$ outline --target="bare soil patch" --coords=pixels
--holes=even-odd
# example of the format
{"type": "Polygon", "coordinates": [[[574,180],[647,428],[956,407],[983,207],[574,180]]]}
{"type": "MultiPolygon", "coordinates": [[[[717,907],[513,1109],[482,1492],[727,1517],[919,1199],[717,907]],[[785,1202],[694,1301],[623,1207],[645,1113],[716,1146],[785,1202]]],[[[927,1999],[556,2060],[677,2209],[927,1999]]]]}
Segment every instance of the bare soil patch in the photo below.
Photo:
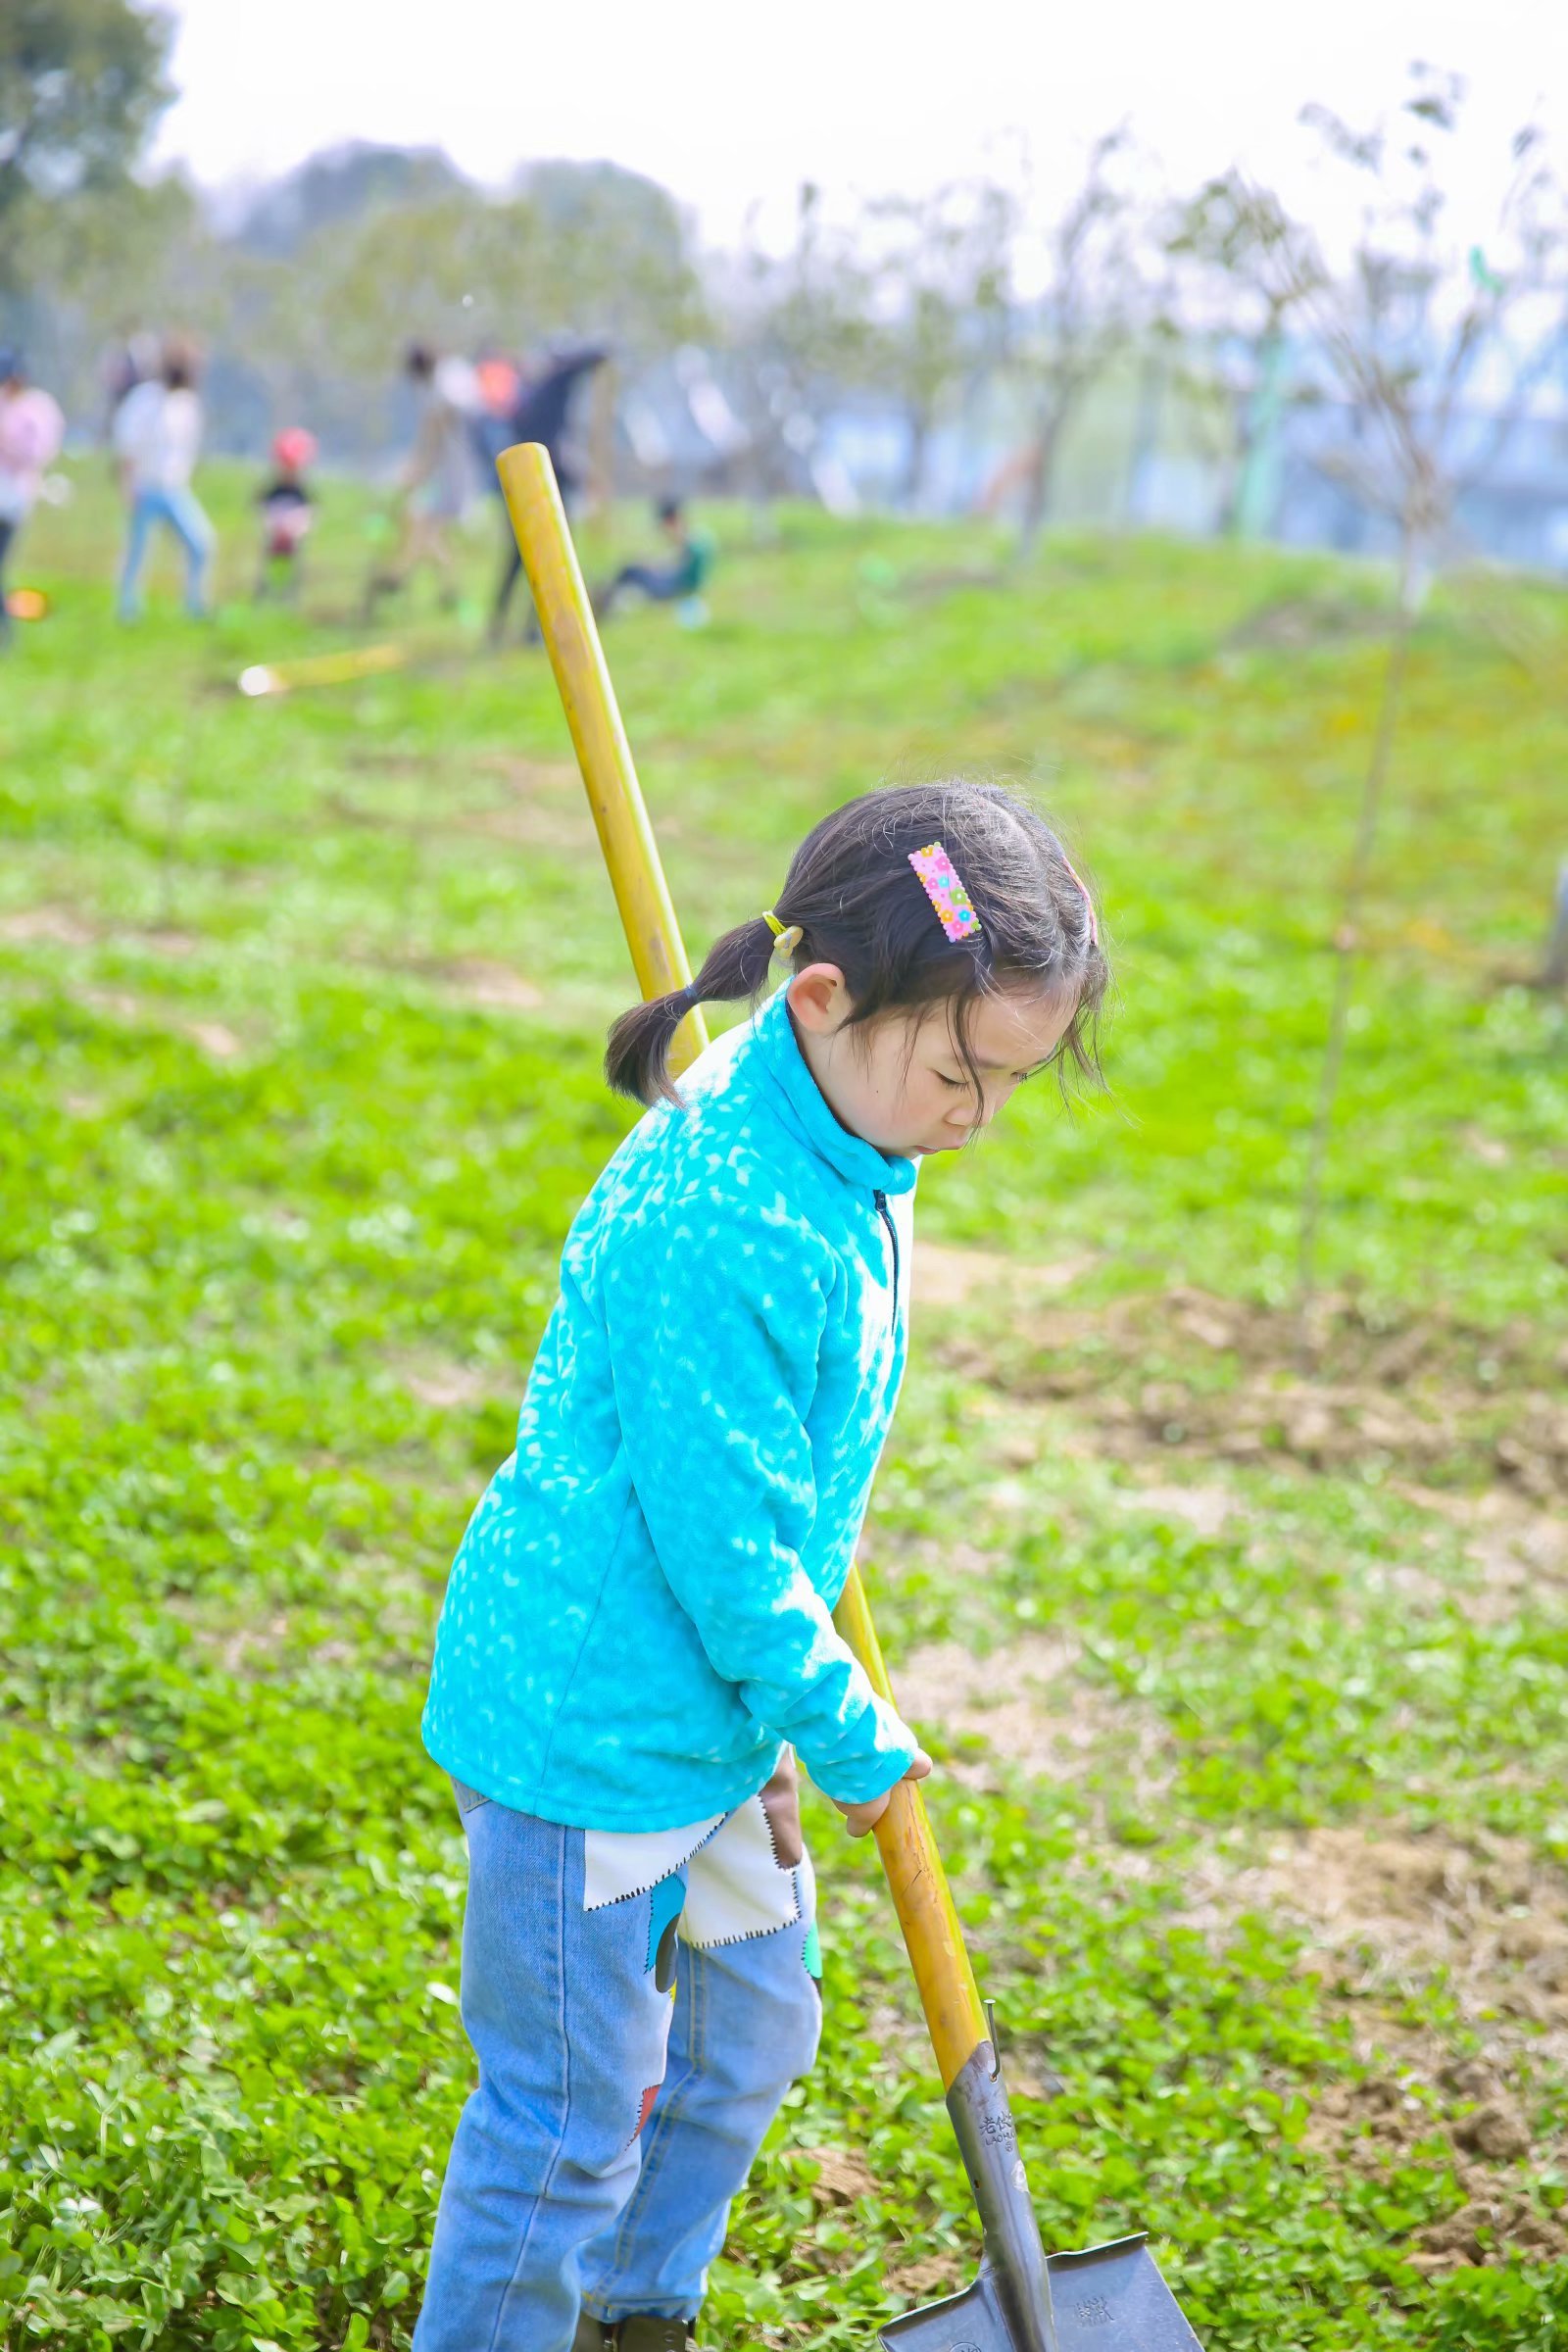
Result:
{"type": "Polygon", "coordinates": [[[1262,1862],[1248,1869],[1200,1875],[1199,1886],[1231,1911],[1251,1906],[1294,1917],[1309,1929],[1315,1947],[1357,1991],[1396,1994],[1442,1971],[1463,2017],[1485,2040],[1496,2036],[1499,2048],[1520,2046],[1522,2038],[1552,2061],[1568,2064],[1568,1885],[1542,1868],[1525,1840],[1477,1830],[1463,1840],[1434,1833],[1337,1825],[1315,1828],[1276,1842],[1262,1862]]]}
{"type": "Polygon", "coordinates": [[[196,1044],[211,1060],[229,1061],[240,1057],[246,1050],[246,1041],[224,1022],[210,1018],[192,1018],[177,1013],[170,1006],[152,1004],[125,990],[88,986],[72,991],[76,1000],[101,1016],[132,1026],[177,1032],[196,1044]]]}
{"type": "Polygon", "coordinates": [[[1542,1867],[1525,1841],[1478,1832],[1464,1839],[1394,1825],[1326,1825],[1276,1841],[1262,1861],[1239,1868],[1218,1855],[1193,1873],[1193,1899],[1178,1921],[1209,1935],[1229,1933],[1243,1912],[1261,1912],[1308,1936],[1302,1966],[1354,2005],[1356,2051],[1369,2074],[1317,2087],[1306,2143],[1335,2162],[1377,2174],[1409,2163],[1418,2144],[1444,2139],[1463,2194],[1463,2206],[1421,2232],[1413,2261],[1427,2272],[1496,2259],[1499,2252],[1534,2261],[1568,2257],[1568,2224],[1561,2210],[1527,2194],[1528,2181],[1552,2163],[1553,2149],[1540,2140],[1534,2077],[1568,2075],[1568,1883],[1542,1867]],[[1410,2025],[1404,1997],[1440,1973],[1480,2054],[1458,2055],[1437,2032],[1410,2025]]]}
{"type": "Polygon", "coordinates": [[[828,2145],[801,2148],[798,2153],[817,2168],[811,2186],[814,2201],[820,2206],[853,2201],[861,2196],[874,2193],[878,2184],[863,2157],[854,2150],[828,2145]]]}
{"type": "Polygon", "coordinates": [[[214,1059],[226,1060],[237,1057],[244,1051],[241,1039],[223,1023],[212,1020],[194,1020],[177,1025],[214,1059]]]}
{"type": "Polygon", "coordinates": [[[454,1001],[492,1009],[522,1011],[536,1010],[547,1002],[544,994],[536,985],[510,966],[492,958],[474,956],[444,959],[406,959],[392,968],[436,987],[454,1001]]]}
{"type": "Polygon", "coordinates": [[[462,1409],[480,1402],[497,1394],[497,1377],[493,1368],[462,1363],[446,1357],[425,1357],[416,1361],[401,1363],[394,1366],[404,1386],[418,1401],[438,1410],[462,1409]]]}
{"type": "Polygon", "coordinates": [[[520,795],[554,795],[580,796],[583,791],[580,773],[574,762],[533,760],[509,752],[498,751],[485,754],[473,763],[480,772],[498,775],[520,795]]]}
{"type": "Polygon", "coordinates": [[[94,924],[73,908],[45,905],[22,909],[0,919],[0,941],[20,945],[57,946],[77,949],[106,944],[155,956],[168,960],[183,959],[199,953],[203,942],[192,934],[163,923],[113,931],[94,924]]]}
{"type": "Polygon", "coordinates": [[[1558,1509],[1538,1509],[1514,1490],[1498,1487],[1474,1495],[1405,1484],[1397,1490],[1409,1500],[1449,1522],[1467,1538],[1465,1551],[1479,1578],[1466,1596],[1466,1611],[1482,1623],[1506,1622],[1528,1604],[1539,1608],[1548,1596],[1568,1604],[1568,1516],[1558,1509]]]}
{"type": "Polygon", "coordinates": [[[912,1295],[915,1305],[927,1308],[956,1307],[989,1294],[1006,1292],[1012,1298],[1028,1300],[1065,1290],[1097,1261],[1087,1253],[1053,1263],[1031,1263],[975,1247],[927,1243],[922,1240],[913,1253],[912,1295]]]}
{"type": "Polygon", "coordinates": [[[1152,1447],[1248,1463],[1288,1455],[1311,1470],[1340,1471],[1365,1466],[1429,1484],[1438,1474],[1478,1484],[1494,1479],[1540,1507],[1568,1499],[1568,1346],[1524,1317],[1499,1332],[1477,1332],[1428,1313],[1388,1320],[1347,1298],[1325,1300],[1311,1368],[1301,1366],[1296,1318],[1287,1310],[1187,1289],[1133,1296],[1093,1308],[1053,1301],[1018,1282],[991,1286],[998,1309],[987,1325],[974,1321],[935,1337],[936,1351],[954,1367],[993,1382],[1012,1396],[1071,1399],[1075,1418],[1090,1424],[1101,1451],[1145,1462],[1152,1447]]]}
{"type": "Polygon", "coordinates": [[[1032,1634],[979,1659],[956,1641],[928,1643],[913,1649],[898,1668],[895,1690],[901,1710],[912,1724],[939,1727],[950,1739],[981,1740],[990,1757],[955,1759],[942,1767],[955,1778],[978,1788],[996,1785],[993,1759],[1036,1777],[1056,1781],[1083,1779],[1113,1749],[1121,1768],[1134,1767],[1144,1788],[1154,1788],[1166,1777],[1169,1737],[1158,1717],[1097,1690],[1077,1676],[1078,1649],[1070,1641],[1032,1634]]]}
{"type": "Polygon", "coordinates": [[[1385,638],[1390,633],[1391,617],[1382,608],[1352,604],[1342,599],[1287,598],[1250,615],[1231,631],[1225,643],[1229,649],[1298,650],[1359,638],[1385,638]]]}
{"type": "Polygon", "coordinates": [[[558,801],[533,801],[508,807],[458,813],[451,821],[455,830],[528,847],[560,851],[579,855],[597,851],[591,815],[585,804],[577,806],[558,801]]]}
{"type": "Polygon", "coordinates": [[[956,2291],[965,2283],[966,2273],[963,2265],[954,2255],[937,2255],[893,2268],[884,2272],[884,2284],[890,2292],[906,2296],[915,2303],[956,2291]]]}
{"type": "MultiPolygon", "coordinates": [[[[1528,2187],[1554,2153],[1542,2137],[1536,2077],[1568,2077],[1568,1881],[1540,1866],[1526,1841],[1479,1831],[1463,1838],[1393,1825],[1328,1825],[1277,1839],[1256,1861],[1217,1850],[1191,1873],[1191,1899],[1170,1923],[1227,1938],[1244,1913],[1260,1914],[1306,1940],[1300,1965],[1351,2007],[1360,2074],[1317,2087],[1306,2143],[1331,2162],[1374,2174],[1393,2173],[1444,2143],[1464,2202],[1420,2234],[1412,2259],[1429,2273],[1508,2255],[1532,2261],[1568,2258],[1565,2217],[1528,2187]],[[1478,2054],[1460,2055],[1437,2030],[1410,2023],[1406,2000],[1441,1975],[1478,2054]]],[[[1080,1779],[1109,1760],[1155,1788],[1167,1767],[1169,1735],[1158,1720],[1079,1681],[1074,1643],[1037,1634],[980,1661],[956,1642],[931,1643],[912,1652],[898,1675],[899,1703],[913,1721],[985,1745],[983,1757],[946,1760],[943,1771],[975,1788],[994,1786],[999,1763],[1050,1780],[1080,1779]]],[[[1144,1859],[1105,1845],[1137,1877],[1144,1859]]]]}
{"type": "Polygon", "coordinates": [[[1243,1506],[1238,1496],[1225,1487],[1213,1484],[1183,1485],[1154,1482],[1125,1492],[1118,1498],[1125,1508],[1182,1521],[1206,1540],[1216,1538],[1243,1506]]]}
{"type": "Polygon", "coordinates": [[[22,909],[0,919],[0,940],[20,945],[42,944],[83,948],[95,944],[97,935],[94,929],[69,908],[44,906],[22,909]]]}

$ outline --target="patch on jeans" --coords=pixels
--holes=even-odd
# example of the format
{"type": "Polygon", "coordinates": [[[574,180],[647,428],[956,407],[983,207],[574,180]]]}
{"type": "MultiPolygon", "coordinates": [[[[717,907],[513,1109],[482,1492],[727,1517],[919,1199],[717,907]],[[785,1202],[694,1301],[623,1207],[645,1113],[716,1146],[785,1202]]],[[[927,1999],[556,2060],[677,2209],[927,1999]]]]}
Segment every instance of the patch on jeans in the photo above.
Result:
{"type": "Polygon", "coordinates": [[[662,1992],[669,1990],[674,1982],[676,1931],[686,1894],[685,1882],[679,1874],[671,1874],[653,1888],[650,1897],[650,1922],[647,1969],[654,1974],[657,1988],[662,1992]]]}
{"type": "Polygon", "coordinates": [[[681,1938],[698,1949],[736,1942],[776,1931],[809,1916],[809,1864],[804,1853],[797,1868],[780,1866],[772,1830],[760,1794],[749,1799],[726,1818],[718,1832],[693,1855],[687,1869],[686,1902],[681,1922],[681,1938]]]}
{"type": "Polygon", "coordinates": [[[639,2136],[650,2119],[662,2084],[655,2084],[643,2090],[639,2117],[633,2138],[639,2136]]]}
{"type": "Polygon", "coordinates": [[[803,1957],[807,1972],[819,1985],[822,1974],[821,1950],[817,1922],[813,1919],[808,1929],[804,1942],[803,1957]]]}
{"type": "Polygon", "coordinates": [[[772,1839],[776,1861],[781,1869],[794,1869],[803,1859],[804,1843],[801,1825],[798,1777],[793,1751],[787,1746],[782,1750],[776,1771],[760,1792],[760,1798],[772,1839]]]}
{"type": "Polygon", "coordinates": [[[591,1911],[649,1891],[684,1864],[697,1849],[721,1827],[725,1816],[719,1815],[686,1827],[650,1833],[584,1831],[584,1911],[591,1911]]]}

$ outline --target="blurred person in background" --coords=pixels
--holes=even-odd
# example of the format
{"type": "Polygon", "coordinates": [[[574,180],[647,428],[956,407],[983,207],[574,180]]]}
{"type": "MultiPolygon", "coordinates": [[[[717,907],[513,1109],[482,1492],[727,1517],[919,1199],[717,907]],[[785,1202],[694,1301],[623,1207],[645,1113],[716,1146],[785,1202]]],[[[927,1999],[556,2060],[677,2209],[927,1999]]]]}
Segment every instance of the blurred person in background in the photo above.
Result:
{"type": "MultiPolygon", "coordinates": [[[[683,501],[667,496],[657,503],[656,517],[666,544],[666,559],[662,564],[627,563],[594,601],[598,617],[605,618],[629,592],[656,602],[701,608],[701,590],[711,569],[714,549],[707,534],[690,527],[683,501]]],[[[692,613],[694,619],[707,618],[700,609],[692,613]]]]}
{"type": "Polygon", "coordinates": [[[129,507],[129,528],[119,591],[121,619],[133,621],[141,612],[140,577],[152,530],[161,524],[174,536],[185,554],[185,609],[195,618],[207,614],[207,576],[214,544],[213,526],[190,487],[203,433],[203,411],[196,387],[198,368],[192,348],[172,340],[164,348],[159,374],[130,388],[114,414],[113,443],[122,488],[129,507]]]}
{"type": "Polygon", "coordinates": [[[302,547],[315,519],[315,497],[303,476],[316,458],[318,446],[315,436],[301,426],[281,430],[272,442],[273,472],[255,500],[263,520],[261,562],[255,595],[262,602],[274,592],[287,601],[298,595],[302,568],[302,547]]]}
{"type": "Polygon", "coordinates": [[[366,590],[366,618],[372,618],[380,598],[403,587],[421,564],[430,564],[441,577],[441,605],[448,608],[457,598],[451,531],[467,505],[471,482],[469,426],[479,396],[473,369],[460,358],[439,356],[429,345],[415,342],[406,352],[404,368],[416,396],[416,434],[399,477],[398,493],[402,506],[402,527],[398,549],[386,566],[373,572],[366,590]]]}
{"type": "Polygon", "coordinates": [[[6,572],[18,533],[36,501],[45,470],[62,449],[65,427],[62,412],[50,394],[28,382],[23,358],[16,351],[0,350],[0,649],[9,643],[13,627],[7,604],[6,572]]]}
{"type": "MultiPolygon", "coordinates": [[[[571,437],[572,412],[577,389],[611,357],[608,349],[592,346],[548,358],[532,370],[516,370],[513,402],[507,409],[490,404],[477,421],[474,441],[485,466],[487,482],[498,498],[502,495],[494,462],[504,448],[525,442],[543,445],[550,455],[564,505],[569,513],[583,477],[571,437]]],[[[510,519],[503,509],[504,542],[502,565],[492,604],[489,642],[497,648],[504,639],[510,604],[522,569],[521,559],[510,519]]],[[[537,616],[532,614],[526,634],[531,641],[538,637],[537,616]]]]}

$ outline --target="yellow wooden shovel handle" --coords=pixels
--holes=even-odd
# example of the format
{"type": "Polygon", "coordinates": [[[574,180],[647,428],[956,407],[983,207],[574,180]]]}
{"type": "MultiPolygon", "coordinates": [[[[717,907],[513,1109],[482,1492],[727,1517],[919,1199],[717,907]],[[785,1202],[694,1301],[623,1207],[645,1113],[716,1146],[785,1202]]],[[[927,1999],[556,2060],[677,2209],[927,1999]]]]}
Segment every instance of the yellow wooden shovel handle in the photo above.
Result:
{"type": "MultiPolygon", "coordinates": [[[[530,585],[643,998],[667,994],[692,978],[549,453],[541,444],[518,444],[502,452],[496,466],[530,585]]],[[[709,1042],[701,1014],[693,1011],[671,1045],[670,1067],[678,1073],[709,1042]]]]}
{"type": "MultiPolygon", "coordinates": [[[[889,1804],[874,1833],[917,1984],[945,2091],[989,2032],[960,1926],[918,1784],[900,1782],[892,1790],[889,1804]]],[[[859,1570],[853,1566],[833,1617],[838,1631],[858,1659],[878,1695],[896,1704],[859,1570]]]]}
{"type": "MultiPolygon", "coordinates": [[[[636,971],[645,998],[666,993],[690,979],[690,969],[547,449],[524,443],[502,452],[497,468],[574,745],[636,971]]],[[[955,1906],[918,1787],[900,1782],[875,1832],[946,2090],[988,2033],[987,2025],[955,1906]]],[[[834,1621],[880,1695],[891,1702],[893,1695],[858,1570],[852,1567],[834,1621]]],[[[683,1069],[708,1041],[701,1015],[695,1011],[684,1021],[671,1049],[671,1068],[683,1069]]]]}

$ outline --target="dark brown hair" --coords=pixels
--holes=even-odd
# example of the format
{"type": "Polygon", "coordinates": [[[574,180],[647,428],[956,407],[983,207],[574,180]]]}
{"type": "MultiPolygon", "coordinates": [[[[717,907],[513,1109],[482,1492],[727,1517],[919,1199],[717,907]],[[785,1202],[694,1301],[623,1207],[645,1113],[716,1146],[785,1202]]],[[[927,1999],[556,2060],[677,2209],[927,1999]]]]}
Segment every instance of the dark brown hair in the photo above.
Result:
{"type": "MultiPolygon", "coordinates": [[[[967,1034],[972,1007],[981,997],[1010,988],[1036,990],[1073,1002],[1072,1017],[1054,1057],[1064,1087],[1069,1069],[1099,1083],[1098,1017],[1109,977],[1093,904],[1053,828],[1026,801],[1002,785],[958,778],[931,784],[887,787],[853,800],[821,820],[799,847],[772,910],[780,924],[802,928],[793,968],[824,960],[841,968],[853,1003],[852,1026],[947,1002],[957,1050],[977,1093],[981,1084],[967,1034]],[[951,942],[908,858],[934,841],[945,848],[979,917],[979,935],[951,942]]],[[[760,911],[716,940],[691,985],[628,1009],[610,1031],[605,1067],[611,1087],[646,1103],[673,1096],[667,1053],[682,1018],[699,1004],[759,998],[769,977],[775,935],[760,911]]]]}
{"type": "Polygon", "coordinates": [[[200,353],[194,342],[183,336],[170,336],[162,350],[160,370],[162,381],[168,389],[194,388],[200,373],[200,353]]]}

